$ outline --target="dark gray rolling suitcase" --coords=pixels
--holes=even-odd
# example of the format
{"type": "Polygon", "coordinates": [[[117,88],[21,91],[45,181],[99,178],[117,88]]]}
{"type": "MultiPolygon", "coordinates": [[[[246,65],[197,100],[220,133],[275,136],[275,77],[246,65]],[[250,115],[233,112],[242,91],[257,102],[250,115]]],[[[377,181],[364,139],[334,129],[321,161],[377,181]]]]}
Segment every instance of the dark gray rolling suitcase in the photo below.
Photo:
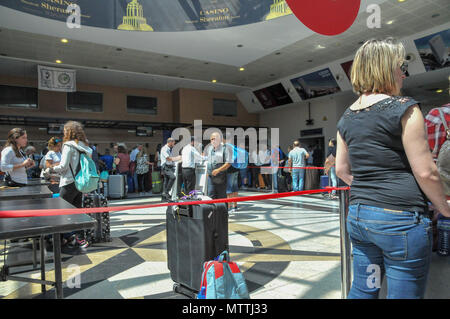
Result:
{"type": "Polygon", "coordinates": [[[225,250],[229,250],[228,239],[228,211],[225,202],[213,205],[173,206],[168,207],[166,213],[166,222],[167,244],[168,266],[172,279],[175,283],[173,288],[175,292],[194,298],[199,290],[201,282],[201,276],[203,269],[203,263],[213,259],[225,250]]]}

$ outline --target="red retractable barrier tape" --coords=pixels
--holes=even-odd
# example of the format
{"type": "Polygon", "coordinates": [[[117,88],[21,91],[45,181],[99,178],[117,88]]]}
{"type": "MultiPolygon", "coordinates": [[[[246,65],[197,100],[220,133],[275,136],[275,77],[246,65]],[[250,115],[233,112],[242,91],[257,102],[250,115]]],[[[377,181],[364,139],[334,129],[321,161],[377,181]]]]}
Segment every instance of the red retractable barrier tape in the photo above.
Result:
{"type": "Polygon", "coordinates": [[[0,218],[12,218],[35,217],[50,216],[65,215],[89,213],[95,213],[112,212],[128,210],[151,208],[186,205],[204,204],[225,203],[232,202],[255,201],[273,199],[287,197],[328,192],[335,190],[349,190],[349,187],[327,187],[324,189],[311,190],[303,191],[291,192],[240,197],[211,200],[205,200],[186,202],[173,202],[156,204],[124,206],[87,208],[61,209],[29,210],[10,210],[0,211],[0,218]]]}

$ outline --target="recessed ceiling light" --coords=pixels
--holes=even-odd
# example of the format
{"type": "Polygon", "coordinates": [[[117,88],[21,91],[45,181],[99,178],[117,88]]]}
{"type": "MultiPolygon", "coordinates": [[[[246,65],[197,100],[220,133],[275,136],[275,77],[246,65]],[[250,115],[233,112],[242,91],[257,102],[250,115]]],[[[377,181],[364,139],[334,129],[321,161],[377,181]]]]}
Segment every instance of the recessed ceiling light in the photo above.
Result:
{"type": "Polygon", "coordinates": [[[395,21],[396,20],[389,20],[391,21],[387,21],[386,24],[389,25],[393,24],[395,21]]]}
{"type": "Polygon", "coordinates": [[[246,68],[242,67],[238,70],[240,71],[244,71],[245,69],[246,68]]]}
{"type": "Polygon", "coordinates": [[[407,0],[405,0],[398,0],[398,2],[403,2],[407,0]]]}
{"type": "Polygon", "coordinates": [[[62,62],[61,60],[56,60],[55,62],[59,64],[63,63],[62,62]]]}
{"type": "Polygon", "coordinates": [[[213,78],[212,83],[216,83],[217,81],[218,80],[214,79],[213,78]]]}
{"type": "Polygon", "coordinates": [[[316,48],[319,49],[325,49],[326,47],[319,44],[319,46],[318,44],[316,48]]]}
{"type": "Polygon", "coordinates": [[[436,89],[436,93],[441,93],[444,91],[442,89],[438,89],[437,91],[436,89]]]}
{"type": "Polygon", "coordinates": [[[63,38],[62,40],[61,38],[61,42],[64,43],[68,43],[69,42],[68,39],[63,38]]]}

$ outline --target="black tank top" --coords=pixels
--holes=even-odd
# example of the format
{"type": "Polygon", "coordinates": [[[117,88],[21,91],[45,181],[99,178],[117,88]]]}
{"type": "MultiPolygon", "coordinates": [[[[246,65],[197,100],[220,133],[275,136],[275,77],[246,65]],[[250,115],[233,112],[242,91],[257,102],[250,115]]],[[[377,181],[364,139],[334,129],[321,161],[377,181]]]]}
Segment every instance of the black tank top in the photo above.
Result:
{"type": "Polygon", "coordinates": [[[420,188],[413,174],[402,144],[402,127],[401,120],[407,109],[418,102],[409,97],[391,97],[378,102],[367,108],[356,111],[347,108],[337,125],[337,129],[347,145],[353,178],[350,194],[350,204],[363,204],[396,210],[423,212],[427,211],[427,198],[420,188]]]}

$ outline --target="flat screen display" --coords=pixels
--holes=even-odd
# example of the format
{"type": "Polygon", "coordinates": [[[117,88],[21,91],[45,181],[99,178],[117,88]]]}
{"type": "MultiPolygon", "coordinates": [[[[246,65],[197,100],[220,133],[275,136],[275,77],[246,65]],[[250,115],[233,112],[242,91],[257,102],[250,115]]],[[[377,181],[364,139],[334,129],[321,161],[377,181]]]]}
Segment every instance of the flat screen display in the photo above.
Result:
{"type": "Polygon", "coordinates": [[[264,88],[253,92],[258,99],[262,106],[266,109],[288,104],[293,102],[286,90],[281,83],[280,83],[264,88]]]}
{"type": "Polygon", "coordinates": [[[302,100],[306,100],[335,93],[340,91],[340,88],[332,74],[329,68],[327,68],[315,72],[292,79],[291,78],[291,82],[300,96],[302,100]]]}

